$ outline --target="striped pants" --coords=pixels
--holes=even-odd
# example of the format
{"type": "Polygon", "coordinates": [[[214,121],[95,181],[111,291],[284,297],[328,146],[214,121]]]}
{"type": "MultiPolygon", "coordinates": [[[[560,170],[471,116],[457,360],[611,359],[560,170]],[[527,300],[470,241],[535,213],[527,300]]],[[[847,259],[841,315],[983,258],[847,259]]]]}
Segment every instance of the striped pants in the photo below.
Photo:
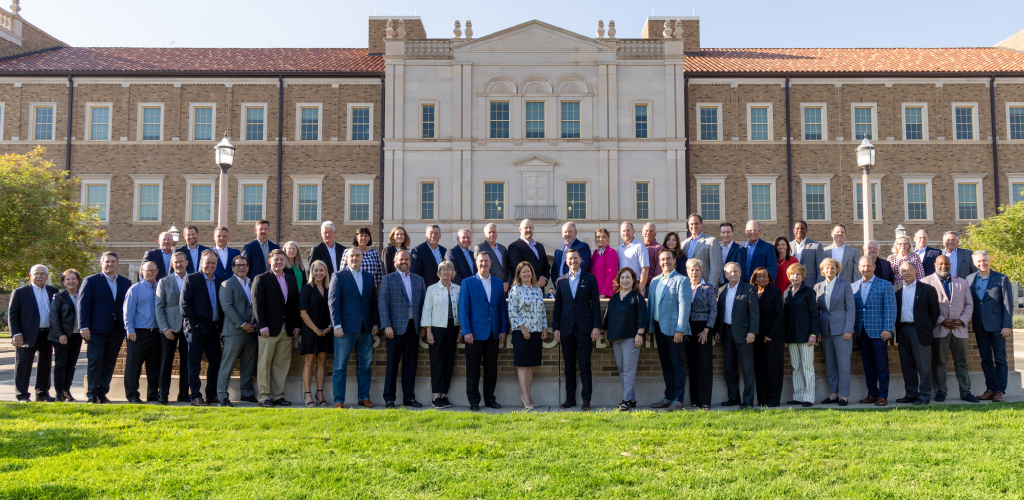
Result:
{"type": "Polygon", "coordinates": [[[804,343],[788,343],[792,370],[793,392],[793,399],[802,402],[814,402],[815,388],[815,376],[813,364],[814,354],[814,348],[804,343]]]}

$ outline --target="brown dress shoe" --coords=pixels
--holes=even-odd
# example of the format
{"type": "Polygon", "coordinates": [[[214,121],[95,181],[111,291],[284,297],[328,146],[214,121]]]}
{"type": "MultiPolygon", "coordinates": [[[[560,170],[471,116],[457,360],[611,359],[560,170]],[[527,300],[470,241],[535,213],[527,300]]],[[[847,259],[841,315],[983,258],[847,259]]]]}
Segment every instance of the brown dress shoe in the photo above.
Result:
{"type": "Polygon", "coordinates": [[[873,396],[869,396],[859,401],[860,404],[870,404],[875,402],[880,398],[873,396]]]}
{"type": "Polygon", "coordinates": [[[877,398],[874,404],[879,407],[888,405],[887,404],[887,398],[877,398]]]}
{"type": "Polygon", "coordinates": [[[337,403],[335,403],[333,407],[337,409],[341,409],[344,408],[342,401],[337,403]]]}
{"type": "Polygon", "coordinates": [[[370,408],[374,407],[374,404],[368,399],[366,400],[362,400],[358,401],[358,404],[365,407],[370,408]]]}
{"type": "Polygon", "coordinates": [[[209,403],[206,401],[201,397],[197,397],[191,401],[191,405],[194,406],[209,406],[209,403]]]}
{"type": "Polygon", "coordinates": [[[979,400],[992,400],[995,394],[994,392],[990,390],[986,390],[983,394],[978,397],[979,400]]]}
{"type": "Polygon", "coordinates": [[[992,398],[993,403],[994,402],[1003,402],[1004,400],[1004,394],[1000,392],[995,392],[992,398]]]}

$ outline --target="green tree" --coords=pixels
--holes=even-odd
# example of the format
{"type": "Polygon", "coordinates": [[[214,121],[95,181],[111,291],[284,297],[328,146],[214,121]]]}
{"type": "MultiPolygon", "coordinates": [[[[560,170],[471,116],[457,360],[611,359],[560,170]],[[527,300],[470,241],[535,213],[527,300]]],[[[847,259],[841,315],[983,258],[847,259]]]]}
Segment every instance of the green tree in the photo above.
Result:
{"type": "Polygon", "coordinates": [[[963,247],[973,250],[987,250],[991,260],[991,264],[993,269],[1008,276],[1013,283],[1024,283],[1024,245],[1020,242],[1024,241],[1024,203],[1018,203],[1014,205],[1005,205],[999,208],[997,215],[985,219],[966,228],[966,240],[963,247]]]}
{"type": "Polygon", "coordinates": [[[84,275],[90,273],[96,266],[96,254],[102,250],[100,243],[106,236],[105,231],[98,229],[99,218],[97,209],[83,207],[79,201],[78,179],[68,179],[63,171],[56,169],[53,163],[43,159],[44,148],[38,147],[27,154],[9,154],[0,156],[0,257],[0,287],[10,289],[27,278],[30,267],[35,264],[45,264],[56,274],[68,268],[76,268],[84,275]]]}

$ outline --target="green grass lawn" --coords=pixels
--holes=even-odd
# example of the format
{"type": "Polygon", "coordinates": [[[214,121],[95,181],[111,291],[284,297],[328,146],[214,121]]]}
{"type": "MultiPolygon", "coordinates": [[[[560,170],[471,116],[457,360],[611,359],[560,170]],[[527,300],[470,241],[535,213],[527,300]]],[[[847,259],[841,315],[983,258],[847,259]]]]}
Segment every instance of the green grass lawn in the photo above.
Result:
{"type": "Polygon", "coordinates": [[[1019,498],[1024,495],[1024,403],[975,406],[933,406],[929,408],[850,411],[827,410],[657,413],[646,411],[624,414],[609,412],[481,415],[466,412],[215,409],[0,403],[0,498],[386,498],[409,497],[468,498],[579,497],[664,498],[1019,498]]]}

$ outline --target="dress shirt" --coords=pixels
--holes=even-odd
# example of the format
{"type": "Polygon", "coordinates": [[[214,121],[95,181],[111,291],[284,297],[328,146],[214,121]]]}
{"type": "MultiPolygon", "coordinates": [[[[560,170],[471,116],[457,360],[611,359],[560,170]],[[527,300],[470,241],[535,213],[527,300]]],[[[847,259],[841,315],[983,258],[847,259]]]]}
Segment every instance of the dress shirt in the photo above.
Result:
{"type": "Polygon", "coordinates": [[[579,282],[579,273],[573,274],[570,270],[569,275],[569,282],[570,288],[573,298],[575,298],[577,289],[579,282]]]}
{"type": "Polygon", "coordinates": [[[578,240],[575,239],[571,242],[566,244],[566,250],[567,251],[563,252],[561,262],[555,263],[557,266],[557,274],[562,275],[570,272],[568,265],[565,261],[566,254],[567,254],[569,249],[571,249],[573,244],[578,240]]]}
{"type": "MultiPolygon", "coordinates": [[[[191,260],[193,264],[195,270],[198,271],[198,267],[200,262],[199,260],[200,256],[198,246],[198,242],[195,248],[187,247],[186,246],[187,250],[190,254],[191,260]]],[[[180,291],[180,285],[179,288],[180,291]]]]}
{"type": "Polygon", "coordinates": [[[654,301],[653,320],[659,323],[659,309],[658,305],[659,299],[662,293],[666,281],[665,276],[662,276],[653,294],[652,299],[654,301]]]}
{"type": "Polygon", "coordinates": [[[649,257],[647,249],[640,241],[634,238],[628,245],[624,244],[619,245],[617,253],[619,261],[619,268],[630,267],[636,273],[638,280],[642,273],[642,268],[646,267],[650,268],[649,257]]]}
{"type": "Polygon", "coordinates": [[[806,248],[807,241],[806,237],[802,242],[798,242],[794,239],[792,242],[793,250],[793,255],[799,260],[801,252],[806,248]]]}
{"type": "Polygon", "coordinates": [[[926,248],[916,248],[914,251],[918,256],[921,260],[923,262],[925,256],[926,250],[926,248]]]}
{"type": "Polygon", "coordinates": [[[282,292],[283,298],[286,303],[288,299],[288,291],[287,284],[284,273],[282,272],[280,273],[275,273],[275,276],[278,282],[282,292]]]}
{"type": "Polygon", "coordinates": [[[107,281],[111,291],[113,297],[116,301],[117,291],[117,284],[116,280],[117,276],[116,274],[112,277],[104,275],[107,281]]]}
{"type": "Polygon", "coordinates": [[[691,238],[690,244],[688,248],[687,257],[688,259],[692,259],[695,251],[696,246],[696,242],[699,241],[705,237],[705,234],[702,232],[701,234],[691,238]]]}
{"type": "Polygon", "coordinates": [[[333,269],[337,264],[336,249],[334,245],[326,245],[331,261],[330,265],[333,269]]]}
{"type": "Polygon", "coordinates": [[[208,277],[204,274],[205,279],[212,308],[213,314],[213,321],[217,321],[219,319],[218,308],[218,296],[216,288],[215,275],[212,275],[208,277]]]}
{"type": "Polygon", "coordinates": [[[988,277],[983,277],[980,272],[979,272],[974,282],[974,289],[976,296],[979,300],[983,300],[985,291],[987,289],[988,277]]]}
{"type": "Polygon", "coordinates": [[[407,294],[408,300],[410,304],[409,311],[409,318],[413,320],[413,309],[412,304],[413,296],[411,281],[410,273],[403,273],[399,271],[400,276],[402,279],[405,290],[407,294]]]}
{"type": "MultiPolygon", "coordinates": [[[[724,271],[724,264],[727,263],[727,257],[732,245],[735,243],[731,241],[729,244],[725,244],[721,245],[722,258],[721,261],[723,264],[723,269],[724,271]]],[[[724,272],[720,273],[720,274],[720,281],[719,285],[725,284],[728,281],[724,272]]]]}
{"type": "Polygon", "coordinates": [[[488,304],[491,300],[491,276],[489,275],[485,278],[478,275],[485,292],[487,298],[488,304]]]}
{"type": "Polygon", "coordinates": [[[475,274],[476,272],[475,261],[472,252],[468,249],[460,247],[458,248],[463,252],[466,259],[469,267],[472,273],[475,274]]]}
{"type": "Polygon", "coordinates": [[[832,258],[836,260],[841,263],[844,255],[845,249],[845,245],[841,246],[834,246],[831,250],[832,254],[832,258]]]}
{"type": "Polygon", "coordinates": [[[957,276],[957,252],[955,248],[953,252],[950,252],[943,248],[942,254],[948,258],[950,262],[951,268],[951,276],[957,276]]]}
{"type": "Polygon", "coordinates": [[[125,326],[127,333],[136,333],[136,328],[154,329],[158,328],[155,312],[155,296],[156,284],[144,280],[135,284],[128,290],[123,308],[125,326]]]}
{"type": "Polygon", "coordinates": [[[912,323],[914,322],[913,306],[917,282],[916,280],[911,283],[904,282],[902,290],[902,296],[903,306],[900,319],[901,322],[912,323]]]}
{"type": "Polygon", "coordinates": [[[263,253],[263,260],[265,261],[269,260],[269,253],[270,253],[268,241],[266,242],[261,242],[257,239],[260,245],[261,249],[263,253]]]}
{"type": "Polygon", "coordinates": [[[186,275],[179,275],[175,273],[174,275],[178,289],[178,293],[180,294],[183,288],[183,286],[186,275]]]}
{"type": "MultiPolygon", "coordinates": [[[[349,267],[349,272],[351,273],[356,284],[359,292],[361,295],[363,292],[363,279],[361,270],[354,270],[349,267]]],[[[407,288],[407,292],[412,289],[411,288],[407,288]]]]}
{"type": "Polygon", "coordinates": [[[435,262],[439,264],[443,260],[440,251],[440,247],[437,246],[431,247],[429,243],[428,242],[428,247],[431,251],[435,260],[435,262]]]}
{"type": "MultiPolygon", "coordinates": [[[[228,247],[221,248],[215,246],[214,249],[216,251],[219,260],[224,268],[225,269],[231,269],[231,264],[228,260],[228,247]]],[[[199,263],[197,261],[196,265],[197,269],[199,267],[199,263]]]]}
{"type": "MultiPolygon", "coordinates": [[[[522,240],[527,243],[529,247],[533,252],[535,256],[539,259],[539,255],[537,250],[536,247],[536,240],[532,239],[531,240],[527,240],[523,238],[519,238],[522,240]]],[[[497,251],[494,252],[497,253],[497,251]]]]}
{"type": "Polygon", "coordinates": [[[951,278],[955,275],[951,274],[948,278],[942,279],[944,278],[939,277],[939,280],[943,287],[945,293],[948,299],[951,299],[951,278]]]}
{"type": "Polygon", "coordinates": [[[492,250],[498,262],[499,266],[503,266],[502,257],[501,253],[496,246],[492,246],[488,243],[485,240],[485,242],[492,250]]]}
{"type": "Polygon", "coordinates": [[[31,286],[33,291],[39,314],[39,328],[41,329],[50,328],[50,322],[49,318],[50,314],[50,297],[48,297],[46,292],[45,287],[38,287],[33,284],[31,286]]]}
{"type": "Polygon", "coordinates": [[[238,280],[242,286],[244,291],[247,302],[251,305],[251,294],[250,281],[248,277],[246,276],[239,277],[235,276],[238,280]]]}
{"type": "Polygon", "coordinates": [[[171,252],[162,252],[161,255],[163,258],[165,272],[172,272],[170,262],[174,252],[173,253],[173,249],[171,252]]]}
{"type": "Polygon", "coordinates": [[[752,265],[752,261],[754,257],[757,244],[761,240],[757,240],[752,243],[748,241],[745,245],[747,249],[746,264],[747,272],[752,274],[753,270],[751,267],[752,265]]]}
{"type": "Polygon", "coordinates": [[[724,313],[725,315],[723,319],[724,323],[731,326],[732,322],[732,316],[734,303],[737,291],[738,291],[738,281],[735,286],[731,285],[728,286],[725,301],[726,301],[724,313]]]}
{"type": "Polygon", "coordinates": [[[862,279],[860,286],[860,290],[862,301],[866,303],[870,290],[872,284],[875,278],[873,275],[870,280],[864,281],[862,279]]]}
{"type": "Polygon", "coordinates": [[[826,310],[830,312],[830,306],[831,298],[834,288],[836,279],[829,281],[826,280],[825,289],[825,302],[826,310]]]}
{"type": "MultiPolygon", "coordinates": [[[[656,276],[661,275],[662,271],[658,257],[658,255],[663,247],[656,241],[652,241],[650,244],[644,243],[646,249],[648,254],[648,260],[650,267],[649,276],[656,276]]],[[[695,245],[691,245],[692,249],[695,245]]]]}

